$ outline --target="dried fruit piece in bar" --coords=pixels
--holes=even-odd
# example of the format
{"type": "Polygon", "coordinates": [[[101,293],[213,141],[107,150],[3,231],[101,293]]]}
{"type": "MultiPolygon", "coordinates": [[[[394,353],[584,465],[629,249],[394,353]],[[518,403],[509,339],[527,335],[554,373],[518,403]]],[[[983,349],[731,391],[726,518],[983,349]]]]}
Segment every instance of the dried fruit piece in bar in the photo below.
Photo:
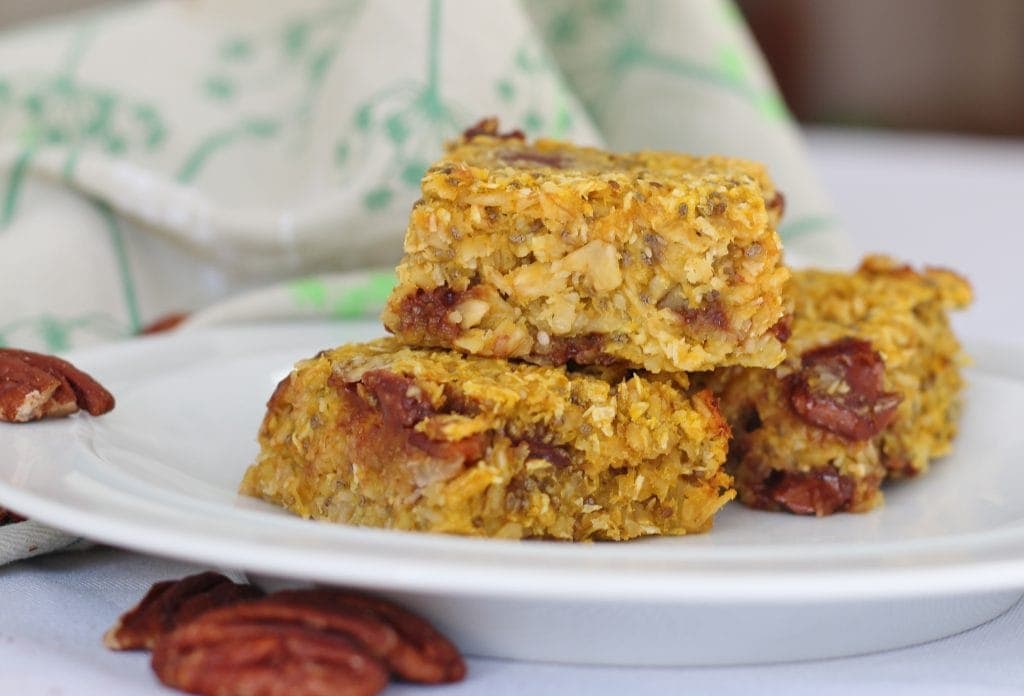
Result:
{"type": "Polygon", "coordinates": [[[728,459],[740,500],[752,507],[818,515],[871,509],[882,502],[881,486],[886,479],[913,477],[926,471],[931,460],[949,452],[956,430],[963,382],[959,371],[966,359],[948,321],[948,311],[966,306],[972,298],[969,283],[952,271],[933,269],[917,272],[888,258],[871,255],[854,274],[814,270],[795,271],[788,294],[793,307],[788,359],[776,369],[727,368],[713,372],[707,383],[717,394],[734,434],[728,459]]]}
{"type": "Polygon", "coordinates": [[[487,122],[471,130],[428,170],[422,182],[422,197],[412,210],[396,287],[382,316],[386,327],[406,344],[450,348],[467,354],[521,359],[540,364],[626,364],[656,372],[705,370],[724,365],[775,367],[785,355],[778,328],[784,314],[782,289],[787,276],[775,227],[783,203],[761,165],[742,160],[647,151],[620,155],[549,140],[528,143],[517,133],[498,135],[496,122],[487,122]]]}
{"type": "Polygon", "coordinates": [[[486,536],[617,540],[655,534],[682,534],[708,530],[718,509],[734,495],[723,469],[728,430],[709,392],[687,393],[676,386],[686,380],[626,375],[611,381],[592,374],[402,346],[392,338],[372,342],[343,346],[300,363],[274,392],[259,434],[261,453],[242,481],[242,492],[269,500],[305,517],[364,525],[486,536]]]}

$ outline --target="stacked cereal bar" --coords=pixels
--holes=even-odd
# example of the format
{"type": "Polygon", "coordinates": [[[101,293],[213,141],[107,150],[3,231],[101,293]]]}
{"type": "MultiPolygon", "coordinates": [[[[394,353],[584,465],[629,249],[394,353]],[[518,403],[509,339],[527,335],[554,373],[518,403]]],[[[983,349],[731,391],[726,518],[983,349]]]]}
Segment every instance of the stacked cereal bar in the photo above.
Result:
{"type": "Polygon", "coordinates": [[[948,453],[955,433],[963,383],[959,372],[966,359],[949,325],[947,310],[965,307],[971,300],[970,284],[951,271],[932,268],[918,273],[883,256],[867,257],[855,274],[808,270],[795,272],[788,292],[793,309],[787,361],[773,370],[730,368],[716,371],[705,383],[715,391],[734,433],[728,460],[741,501],[753,507],[818,515],[871,509],[883,501],[879,487],[885,479],[912,477],[926,471],[930,459],[948,453]]]}
{"type": "Polygon", "coordinates": [[[449,149],[446,156],[429,169],[422,183],[422,197],[412,211],[396,288],[382,317],[387,328],[408,345],[443,347],[468,354],[520,359],[546,365],[623,363],[655,372],[705,370],[725,365],[774,367],[785,353],[778,334],[783,316],[782,288],[790,272],[781,264],[781,246],[773,227],[783,205],[761,166],[741,160],[648,152],[621,155],[544,140],[529,144],[518,135],[500,136],[493,122],[449,149]]]}
{"type": "Polygon", "coordinates": [[[649,534],[679,534],[708,530],[715,512],[734,495],[723,465],[729,431],[708,391],[687,395],[666,381],[633,376],[614,383],[581,372],[465,356],[454,352],[408,348],[391,338],[368,343],[344,346],[300,363],[272,396],[260,433],[261,454],[243,480],[242,491],[269,500],[306,517],[384,527],[515,538],[532,537],[623,540],[649,534]]]}
{"type": "Polygon", "coordinates": [[[760,166],[737,160],[652,153],[617,155],[550,141],[528,144],[520,134],[499,135],[495,121],[484,121],[453,145],[422,181],[423,197],[412,211],[397,285],[383,318],[395,338],[339,348],[300,363],[272,396],[260,433],[261,452],[241,488],[307,517],[375,526],[518,538],[612,539],[706,531],[718,509],[735,495],[724,465],[729,432],[710,392],[690,389],[685,371],[732,365],[775,367],[783,358],[785,269],[774,227],[783,204],[760,166]]]}

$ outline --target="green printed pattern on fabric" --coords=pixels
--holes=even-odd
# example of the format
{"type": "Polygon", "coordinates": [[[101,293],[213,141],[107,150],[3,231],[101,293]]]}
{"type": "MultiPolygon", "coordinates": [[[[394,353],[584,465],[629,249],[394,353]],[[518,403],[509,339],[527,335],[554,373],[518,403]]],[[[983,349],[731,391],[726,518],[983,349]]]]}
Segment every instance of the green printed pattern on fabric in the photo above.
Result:
{"type": "Polygon", "coordinates": [[[763,115],[770,118],[785,118],[787,113],[784,103],[774,91],[756,88],[749,83],[746,77],[746,67],[738,51],[731,47],[724,47],[719,51],[717,64],[709,65],[699,63],[656,51],[642,43],[629,41],[623,45],[613,61],[613,75],[620,75],[631,69],[648,69],[701,82],[730,91],[748,102],[763,115]]]}
{"type": "Polygon", "coordinates": [[[22,318],[0,326],[0,347],[15,347],[42,342],[48,351],[55,352],[68,350],[76,344],[75,336],[82,333],[104,340],[122,339],[136,333],[107,313],[95,312],[73,317],[58,317],[48,314],[22,318]]]}
{"type": "MultiPolygon", "coordinates": [[[[82,83],[76,76],[77,69],[92,41],[96,31],[95,23],[86,23],[74,32],[58,72],[49,77],[16,83],[9,78],[0,78],[0,123],[4,132],[22,144],[22,149],[9,170],[0,208],[0,227],[8,227],[14,220],[23,183],[34,157],[45,149],[57,148],[66,152],[61,173],[66,182],[74,180],[77,161],[84,150],[97,150],[115,158],[132,150],[153,151],[164,143],[167,129],[157,108],[150,103],[135,100],[105,87],[82,83]]],[[[114,212],[107,202],[89,199],[104,222],[116,267],[128,325],[124,326],[107,313],[93,312],[79,316],[57,317],[47,314],[17,320],[0,328],[0,344],[16,341],[24,332],[45,344],[49,350],[57,351],[72,348],[74,336],[81,332],[107,340],[135,334],[141,325],[137,296],[121,230],[114,212]]]]}
{"type": "Polygon", "coordinates": [[[830,228],[834,228],[838,227],[838,220],[831,216],[812,215],[785,222],[779,227],[778,232],[781,239],[785,242],[791,241],[796,238],[804,235],[817,233],[830,228]]]}
{"type": "Polygon", "coordinates": [[[573,119],[570,107],[571,98],[558,68],[543,46],[530,37],[516,50],[508,73],[497,80],[494,85],[496,96],[506,107],[514,110],[513,122],[509,126],[521,128],[530,136],[546,135],[558,139],[565,139],[572,129],[573,119]],[[543,113],[544,93],[553,88],[550,98],[551,104],[550,113],[543,113]]]}
{"type": "Polygon", "coordinates": [[[326,280],[318,277],[305,278],[292,282],[289,288],[292,299],[297,308],[338,319],[350,319],[376,317],[382,309],[396,282],[395,274],[388,272],[370,274],[366,279],[354,284],[346,284],[342,287],[336,287],[326,280]]]}
{"type": "Polygon", "coordinates": [[[163,144],[167,129],[156,107],[148,102],[138,101],[105,87],[81,83],[75,74],[96,33],[95,21],[83,25],[74,32],[57,71],[49,77],[16,83],[10,78],[0,78],[0,121],[3,133],[23,144],[23,149],[8,176],[0,222],[4,227],[13,220],[21,184],[33,157],[43,148],[61,148],[67,151],[63,172],[65,178],[71,181],[80,152],[86,149],[96,149],[111,156],[119,156],[133,149],[151,151],[163,144]]]}
{"type": "Polygon", "coordinates": [[[236,125],[224,130],[213,133],[203,138],[200,142],[186,158],[176,177],[179,182],[189,183],[195,180],[208,162],[215,154],[242,139],[269,140],[280,131],[280,124],[272,119],[255,118],[242,121],[236,125]]]}
{"type": "MultiPolygon", "coordinates": [[[[294,254],[295,264],[311,258],[339,258],[338,250],[353,249],[338,267],[385,258],[372,244],[396,244],[401,219],[442,144],[483,115],[500,114],[505,128],[522,128],[532,137],[583,138],[617,147],[616,139],[631,126],[631,105],[612,102],[626,92],[665,98],[664,128],[673,129],[673,110],[691,110],[699,127],[715,128],[699,120],[706,111],[724,112],[732,123],[749,124],[769,135],[786,130],[787,107],[766,78],[743,32],[742,19],[731,0],[710,0],[683,11],[668,0],[515,1],[470,12],[440,0],[381,8],[362,0],[300,0],[292,4],[254,5],[244,21],[228,22],[221,11],[189,13],[156,2],[117,14],[83,15],[40,31],[48,50],[12,54],[8,67],[0,66],[0,135],[7,146],[0,176],[0,233],[16,246],[49,217],[18,215],[29,175],[61,176],[75,196],[87,189],[103,198],[67,210],[93,224],[107,291],[104,300],[58,287],[53,298],[11,307],[0,324],[0,341],[31,334],[57,350],[71,346],[76,337],[131,335],[141,325],[148,259],[131,256],[147,247],[130,235],[153,233],[151,228],[128,224],[111,205],[122,205],[188,251],[205,244],[219,250],[214,263],[238,261],[268,238],[277,246],[285,237],[316,249],[294,254]],[[154,52],[152,66],[117,65],[117,55],[139,40],[132,27],[179,36],[202,24],[198,64],[154,52]],[[475,43],[481,16],[504,17],[489,46],[475,43]],[[394,59],[389,38],[401,37],[413,64],[394,59]],[[453,82],[475,58],[476,86],[453,82]],[[276,233],[274,213],[285,213],[294,226],[276,233]],[[531,3],[539,8],[532,24],[520,22],[531,3]],[[252,240],[224,232],[239,225],[252,240]],[[380,19],[400,15],[391,27],[380,19]],[[239,181],[239,168],[254,175],[239,181]]],[[[294,283],[294,304],[332,317],[362,317],[379,308],[395,280],[385,273],[344,288],[313,279],[294,283]]],[[[778,231],[786,241],[830,233],[838,226],[824,205],[803,205],[778,231]]],[[[226,271],[200,293],[206,303],[247,286],[226,271]]],[[[267,259],[267,277],[302,272],[282,255],[267,259]]],[[[773,151],[785,153],[790,139],[756,157],[770,162],[773,151]]],[[[155,51],[177,44],[156,42],[155,51]]],[[[642,132],[653,140],[667,134],[642,132]]]]}
{"type": "MultiPolygon", "coordinates": [[[[629,6],[621,0],[603,0],[598,2],[574,4],[553,15],[545,28],[548,41],[571,63],[570,77],[582,94],[592,115],[598,123],[629,73],[638,70],[652,71],[662,75],[695,81],[728,91],[746,102],[764,117],[771,119],[789,118],[785,105],[774,88],[757,86],[743,53],[738,47],[728,44],[720,46],[714,59],[710,61],[688,59],[653,45],[649,38],[649,27],[657,25],[657,3],[636,3],[629,6]],[[611,44],[595,46],[589,41],[591,27],[599,28],[601,34],[613,37],[611,44]]],[[[726,0],[719,3],[723,23],[735,24],[737,9],[726,0]]]]}
{"type": "Polygon", "coordinates": [[[108,203],[92,198],[92,203],[103,218],[106,225],[111,245],[114,251],[125,309],[129,320],[130,330],[133,335],[141,330],[142,325],[134,279],[125,247],[124,237],[116,215],[108,203]]]}
{"type": "Polygon", "coordinates": [[[34,147],[28,147],[19,154],[12,167],[8,176],[8,182],[4,193],[2,211],[0,211],[0,226],[7,227],[13,219],[22,184],[30,161],[34,153],[34,147]]]}
{"type": "Polygon", "coordinates": [[[388,209],[395,197],[394,184],[398,184],[408,189],[416,188],[441,143],[457,134],[468,119],[458,108],[444,99],[441,89],[440,66],[442,39],[442,0],[430,0],[425,62],[426,74],[424,83],[406,80],[385,87],[357,106],[352,115],[351,136],[339,140],[335,150],[335,161],[346,178],[352,176],[382,145],[389,150],[383,171],[376,185],[364,195],[362,203],[365,210],[375,212],[388,209]]]}
{"type": "Polygon", "coordinates": [[[197,180],[212,159],[240,142],[276,142],[290,132],[301,136],[306,128],[331,66],[344,44],[346,34],[365,7],[365,0],[330,0],[325,6],[299,16],[292,16],[257,37],[231,36],[221,42],[213,57],[213,66],[199,84],[200,94],[225,109],[235,109],[240,98],[294,83],[303,85],[298,95],[262,114],[240,113],[233,123],[201,136],[183,160],[176,177],[180,183],[191,183],[197,180]]]}

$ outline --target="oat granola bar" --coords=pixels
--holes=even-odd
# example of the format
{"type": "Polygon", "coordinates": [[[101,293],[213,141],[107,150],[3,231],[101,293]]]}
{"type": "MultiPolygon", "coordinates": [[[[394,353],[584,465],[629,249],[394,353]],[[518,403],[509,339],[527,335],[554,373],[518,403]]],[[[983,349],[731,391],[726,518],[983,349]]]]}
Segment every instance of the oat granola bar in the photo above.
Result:
{"type": "Polygon", "coordinates": [[[930,268],[918,273],[883,256],[867,257],[855,274],[812,270],[795,271],[789,291],[793,309],[788,359],[775,370],[730,368],[714,372],[710,383],[734,432],[728,461],[741,501],[753,507],[818,515],[871,509],[882,502],[881,484],[887,479],[914,477],[926,471],[930,460],[948,453],[955,434],[963,382],[959,370],[966,360],[948,322],[947,310],[964,307],[972,300],[969,283],[951,271],[930,268]]]}
{"type": "Polygon", "coordinates": [[[422,182],[422,197],[412,209],[397,285],[382,316],[386,327],[406,344],[451,348],[468,354],[521,359],[540,364],[606,364],[619,362],[656,372],[704,370],[725,365],[776,366],[785,355],[777,334],[783,314],[782,289],[787,276],[775,227],[783,202],[760,165],[742,160],[648,152],[618,155],[546,139],[529,144],[518,134],[498,135],[493,121],[470,131],[428,170],[422,182]]]}
{"type": "Polygon", "coordinates": [[[273,394],[259,436],[260,454],[245,476],[240,490],[282,506],[304,517],[373,526],[509,538],[624,539],[653,534],[683,534],[709,530],[715,512],[735,494],[723,469],[729,432],[709,392],[685,393],[670,379],[628,376],[615,383],[589,374],[440,351],[406,348],[393,338],[344,346],[299,363],[273,394]]]}

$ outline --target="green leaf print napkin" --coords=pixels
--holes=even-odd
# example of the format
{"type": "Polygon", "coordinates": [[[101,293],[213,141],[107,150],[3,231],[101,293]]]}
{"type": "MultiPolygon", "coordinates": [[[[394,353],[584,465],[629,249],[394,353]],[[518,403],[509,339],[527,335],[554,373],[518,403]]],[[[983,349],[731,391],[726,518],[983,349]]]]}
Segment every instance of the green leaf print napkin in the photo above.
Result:
{"type": "MultiPolygon", "coordinates": [[[[0,345],[52,352],[131,337],[167,313],[185,312],[200,324],[312,315],[343,319],[377,313],[393,279],[389,270],[399,258],[408,211],[419,194],[419,178],[445,142],[482,117],[492,115],[532,136],[548,136],[621,150],[651,148],[740,156],[764,161],[786,196],[787,212],[780,231],[791,263],[848,264],[847,242],[808,163],[797,131],[736,8],[727,0],[373,0],[297,0],[255,3],[248,0],[153,0],[114,5],[0,35],[0,345]]],[[[14,558],[0,542],[0,562],[14,558]]]]}

